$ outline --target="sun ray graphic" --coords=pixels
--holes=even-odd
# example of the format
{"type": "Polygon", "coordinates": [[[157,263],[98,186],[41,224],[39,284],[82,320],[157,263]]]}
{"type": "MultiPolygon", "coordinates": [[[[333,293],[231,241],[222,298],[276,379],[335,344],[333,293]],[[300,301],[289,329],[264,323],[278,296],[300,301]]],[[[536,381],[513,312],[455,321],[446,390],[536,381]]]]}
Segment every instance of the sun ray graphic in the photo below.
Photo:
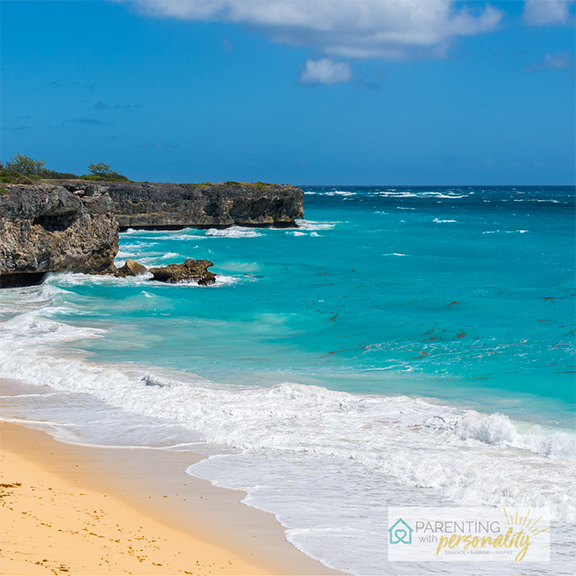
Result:
{"type": "Polygon", "coordinates": [[[538,525],[543,516],[540,516],[536,521],[532,520],[528,521],[530,514],[532,510],[530,508],[525,516],[519,518],[519,511],[517,507],[515,511],[515,516],[513,513],[509,513],[506,508],[502,508],[506,517],[507,522],[510,526],[519,525],[524,527],[535,536],[550,529],[550,526],[544,527],[538,525]]]}

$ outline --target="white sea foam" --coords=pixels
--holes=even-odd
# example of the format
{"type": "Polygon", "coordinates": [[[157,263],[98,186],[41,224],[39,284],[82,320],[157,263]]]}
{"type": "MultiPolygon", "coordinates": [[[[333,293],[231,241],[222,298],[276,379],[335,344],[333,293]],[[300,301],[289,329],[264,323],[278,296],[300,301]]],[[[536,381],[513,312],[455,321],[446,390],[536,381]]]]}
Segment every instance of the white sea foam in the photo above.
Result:
{"type": "Polygon", "coordinates": [[[514,202],[529,202],[548,203],[560,203],[559,201],[552,199],[542,199],[528,198],[526,199],[514,199],[514,202]]]}
{"type": "Polygon", "coordinates": [[[436,217],[433,221],[436,223],[454,223],[457,221],[455,220],[445,220],[437,218],[436,217]]]}
{"type": "Polygon", "coordinates": [[[374,192],[374,195],[385,197],[392,197],[405,198],[409,197],[428,198],[453,199],[467,198],[468,194],[448,193],[433,191],[415,191],[405,190],[399,191],[392,189],[391,190],[374,192]]]}
{"type": "MultiPolygon", "coordinates": [[[[118,278],[111,275],[94,275],[78,273],[59,273],[49,275],[48,282],[55,281],[59,286],[66,287],[71,287],[84,285],[89,286],[98,285],[111,286],[116,285],[120,286],[131,285],[148,285],[152,274],[148,272],[134,277],[118,278]]],[[[117,266],[123,265],[124,261],[114,261],[117,266]]],[[[146,259],[141,259],[142,264],[146,262],[146,259]]],[[[44,286],[51,285],[45,283],[44,286]]]]}
{"type": "MultiPolygon", "coordinates": [[[[245,276],[236,276],[232,275],[218,274],[216,277],[216,283],[210,286],[215,287],[223,287],[233,285],[244,281],[245,276]]],[[[252,277],[251,280],[255,280],[252,277]]]]}
{"type": "Polygon", "coordinates": [[[138,241],[139,242],[126,243],[122,245],[123,251],[132,254],[136,254],[141,253],[148,250],[153,246],[158,246],[158,242],[138,241]]]}
{"type": "Polygon", "coordinates": [[[576,444],[574,435],[563,432],[544,433],[536,429],[521,432],[506,416],[496,414],[488,416],[405,397],[381,397],[361,396],[293,383],[286,383],[268,388],[223,388],[201,381],[193,383],[164,377],[162,386],[150,386],[154,372],[136,373],[118,367],[92,364],[75,357],[57,357],[52,347],[63,342],[102,336],[104,330],[74,327],[43,319],[35,311],[28,311],[0,324],[6,343],[0,351],[0,374],[48,386],[58,390],[90,393],[114,406],[143,416],[164,418],[201,433],[207,441],[251,451],[262,450],[360,462],[373,475],[395,478],[407,486],[434,488],[441,495],[461,504],[492,505],[550,505],[557,520],[576,522],[576,495],[573,490],[573,476],[576,472],[576,444]],[[541,468],[547,468],[547,477],[542,479],[541,468]],[[28,362],[20,362],[25,349],[28,362]]]}
{"type": "Polygon", "coordinates": [[[257,232],[256,229],[237,226],[232,226],[225,229],[208,229],[206,232],[206,236],[216,237],[237,238],[252,238],[256,237],[263,236],[263,232],[257,232]]]}
{"type": "Polygon", "coordinates": [[[486,234],[505,233],[509,234],[514,233],[526,233],[529,231],[527,230],[495,230],[493,231],[486,231],[482,232],[482,234],[486,234]]]}
{"type": "Polygon", "coordinates": [[[412,197],[417,197],[418,195],[411,192],[401,192],[391,191],[387,191],[385,192],[380,192],[375,195],[378,195],[384,197],[397,197],[401,198],[412,197]]]}
{"type": "Polygon", "coordinates": [[[328,230],[332,229],[337,226],[341,222],[321,222],[306,220],[298,220],[297,226],[299,230],[308,231],[324,230],[328,230]]]}
{"type": "Polygon", "coordinates": [[[344,191],[330,191],[328,192],[324,192],[323,195],[328,196],[341,196],[345,197],[356,196],[357,194],[356,192],[344,191]]]}
{"type": "MultiPolygon", "coordinates": [[[[42,423],[69,441],[164,446],[203,442],[228,446],[233,453],[216,455],[189,468],[189,472],[217,484],[247,490],[246,504],[273,512],[288,529],[286,538],[299,548],[330,565],[359,574],[383,573],[386,563],[385,535],[388,505],[444,505],[448,503],[481,506],[550,506],[557,533],[576,523],[576,437],[573,433],[515,422],[502,414],[488,415],[403,396],[393,397],[357,395],[289,382],[270,387],[225,387],[198,377],[156,369],[93,363],[66,348],[71,341],[105,337],[106,330],[68,325],[50,318],[53,309],[64,308],[65,282],[82,282],[83,275],[54,276],[42,287],[19,289],[5,295],[0,313],[7,319],[0,323],[0,375],[50,387],[56,394],[35,404],[31,398],[2,399],[8,417],[42,423]]],[[[413,566],[393,569],[394,574],[422,573],[413,566]]],[[[220,275],[221,283],[242,281],[242,277],[220,275]]],[[[462,574],[456,569],[441,569],[448,574],[462,574]]]]}
{"type": "Polygon", "coordinates": [[[170,235],[168,238],[169,240],[190,241],[195,241],[204,240],[205,236],[198,231],[193,231],[197,234],[182,234],[182,233],[170,235]]]}

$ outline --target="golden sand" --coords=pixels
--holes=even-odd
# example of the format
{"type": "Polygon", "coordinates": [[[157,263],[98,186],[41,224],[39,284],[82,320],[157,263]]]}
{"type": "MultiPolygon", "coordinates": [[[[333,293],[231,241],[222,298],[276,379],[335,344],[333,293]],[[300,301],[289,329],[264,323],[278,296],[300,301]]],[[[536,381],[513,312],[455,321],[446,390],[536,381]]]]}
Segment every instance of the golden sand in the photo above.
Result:
{"type": "Polygon", "coordinates": [[[200,457],[191,453],[144,449],[86,447],[58,442],[46,433],[3,422],[0,426],[1,453],[0,528],[0,574],[338,574],[297,551],[284,539],[282,527],[269,515],[238,503],[245,493],[215,488],[208,483],[185,474],[184,469],[200,457]]]}

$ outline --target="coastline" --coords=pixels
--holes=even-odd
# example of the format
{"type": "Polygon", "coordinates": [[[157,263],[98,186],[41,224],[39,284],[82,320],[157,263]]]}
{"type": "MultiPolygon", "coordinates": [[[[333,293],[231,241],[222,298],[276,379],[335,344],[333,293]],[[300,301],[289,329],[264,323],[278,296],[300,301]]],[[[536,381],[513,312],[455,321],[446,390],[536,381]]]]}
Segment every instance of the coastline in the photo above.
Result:
{"type": "MultiPolygon", "coordinates": [[[[3,530],[0,557],[0,574],[341,574],[304,555],[285,540],[283,528],[270,514],[242,505],[243,492],[219,488],[185,473],[185,468],[204,457],[194,453],[142,448],[106,448],[63,443],[44,432],[0,420],[2,491],[1,502],[3,530]]],[[[9,381],[0,379],[0,388],[9,388],[9,381]]]]}
{"type": "MultiPolygon", "coordinates": [[[[209,289],[69,274],[51,274],[43,287],[2,292],[0,373],[21,380],[19,396],[3,398],[5,419],[47,432],[64,443],[117,447],[153,447],[150,457],[185,448],[213,457],[186,455],[191,475],[233,490],[249,506],[272,513],[287,529],[279,534],[310,557],[355,574],[434,572],[439,567],[389,564],[386,538],[389,506],[549,506],[554,523],[550,571],[561,572],[575,548],[574,453],[572,347],[567,322],[573,319],[573,250],[566,241],[573,238],[573,198],[563,198],[564,191],[467,190],[383,190],[317,188],[309,218],[298,232],[233,228],[227,231],[131,232],[122,236],[120,257],[142,259],[143,265],[160,266],[191,255],[222,262],[222,284],[209,289]],[[478,270],[479,246],[495,256],[491,266],[478,270]],[[458,273],[447,286],[445,271],[453,266],[456,256],[458,273]],[[449,250],[451,229],[460,242],[457,255],[449,250]],[[557,234],[549,235],[550,217],[558,219],[557,234]],[[509,260],[509,247],[519,258],[509,260]],[[479,272],[487,286],[478,286],[479,272]]],[[[130,495],[141,476],[122,472],[119,482],[130,495]]],[[[214,519],[191,510],[189,516],[203,530],[214,519]]],[[[166,492],[157,492],[160,505],[181,512],[166,492]]],[[[204,539],[223,544],[219,529],[204,539]]],[[[159,487],[173,476],[170,470],[160,473],[159,487]]],[[[241,550],[254,552],[250,534],[241,550]]],[[[112,448],[112,452],[128,454],[127,448],[112,448]]]]}

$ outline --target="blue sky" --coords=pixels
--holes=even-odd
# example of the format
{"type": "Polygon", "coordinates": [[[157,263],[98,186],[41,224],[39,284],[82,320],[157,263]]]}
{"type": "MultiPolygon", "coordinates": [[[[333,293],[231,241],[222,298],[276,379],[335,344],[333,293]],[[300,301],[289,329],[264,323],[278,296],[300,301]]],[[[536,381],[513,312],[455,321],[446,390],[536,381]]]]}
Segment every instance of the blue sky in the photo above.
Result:
{"type": "Polygon", "coordinates": [[[45,161],[51,169],[86,173],[89,161],[106,163],[133,180],[193,182],[237,180],[309,184],[575,184],[575,9],[573,1],[541,0],[494,2],[454,2],[447,0],[283,0],[9,1],[1,0],[1,158],[5,161],[19,152],[45,161]]]}

